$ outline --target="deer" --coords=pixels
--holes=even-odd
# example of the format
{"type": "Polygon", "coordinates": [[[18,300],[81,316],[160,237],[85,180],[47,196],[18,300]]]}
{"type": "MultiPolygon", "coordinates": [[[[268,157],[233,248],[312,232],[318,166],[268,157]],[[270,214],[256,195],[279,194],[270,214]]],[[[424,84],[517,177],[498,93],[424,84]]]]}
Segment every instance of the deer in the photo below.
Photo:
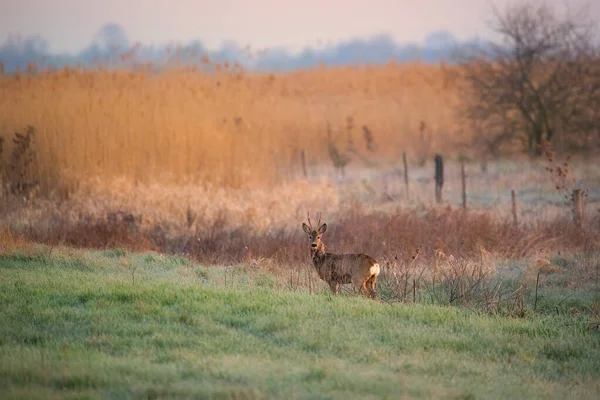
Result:
{"type": "Polygon", "coordinates": [[[302,224],[303,231],[307,234],[310,241],[310,251],[312,262],[320,278],[328,284],[333,294],[337,295],[340,285],[352,283],[357,291],[369,298],[376,298],[375,286],[380,270],[380,265],[375,259],[365,254],[338,254],[326,252],[324,243],[321,238],[327,229],[327,223],[321,223],[321,217],[320,213],[316,229],[314,229],[310,220],[309,212],[307,212],[308,225],[305,223],[302,224]]]}

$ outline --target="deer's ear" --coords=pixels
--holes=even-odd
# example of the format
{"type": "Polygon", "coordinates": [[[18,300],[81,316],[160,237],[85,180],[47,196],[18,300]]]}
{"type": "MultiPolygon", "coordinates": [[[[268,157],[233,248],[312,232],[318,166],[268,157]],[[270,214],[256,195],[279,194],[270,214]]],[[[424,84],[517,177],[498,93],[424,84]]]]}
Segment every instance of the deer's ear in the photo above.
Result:
{"type": "Polygon", "coordinates": [[[310,228],[309,227],[309,226],[304,223],[303,222],[302,227],[305,233],[310,234],[311,232],[310,228]]]}
{"type": "Polygon", "coordinates": [[[327,224],[325,223],[323,224],[319,228],[318,232],[321,234],[325,233],[327,228],[327,224]]]}

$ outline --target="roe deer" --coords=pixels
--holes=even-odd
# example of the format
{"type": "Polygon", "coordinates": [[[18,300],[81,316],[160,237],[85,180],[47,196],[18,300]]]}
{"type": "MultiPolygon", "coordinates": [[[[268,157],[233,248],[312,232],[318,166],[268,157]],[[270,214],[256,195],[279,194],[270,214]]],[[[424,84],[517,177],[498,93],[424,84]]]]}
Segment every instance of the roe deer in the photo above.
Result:
{"type": "Polygon", "coordinates": [[[363,293],[366,297],[375,298],[375,285],[380,271],[380,267],[377,261],[365,254],[341,254],[327,253],[323,242],[320,237],[326,232],[327,224],[321,224],[321,218],[320,214],[317,229],[313,229],[308,212],[307,212],[308,224],[302,223],[303,232],[307,233],[310,240],[310,249],[313,263],[318,273],[319,277],[329,285],[334,295],[338,292],[340,284],[345,284],[352,283],[359,293],[363,293]]]}

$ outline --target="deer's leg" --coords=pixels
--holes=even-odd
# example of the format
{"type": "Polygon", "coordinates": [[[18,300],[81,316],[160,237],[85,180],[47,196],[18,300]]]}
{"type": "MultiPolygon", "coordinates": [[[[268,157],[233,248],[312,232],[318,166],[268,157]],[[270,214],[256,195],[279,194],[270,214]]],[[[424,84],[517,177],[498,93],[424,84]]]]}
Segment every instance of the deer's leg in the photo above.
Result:
{"type": "Polygon", "coordinates": [[[362,291],[365,285],[365,279],[361,278],[362,277],[353,276],[352,279],[352,283],[356,291],[360,294],[362,294],[362,291]]]}
{"type": "Polygon", "coordinates": [[[337,295],[339,287],[339,283],[332,281],[328,283],[334,295],[337,295]]]}
{"type": "Polygon", "coordinates": [[[366,294],[365,292],[366,297],[371,298],[372,296],[372,285],[371,280],[372,282],[372,276],[368,277],[365,282],[366,294]]]}
{"type": "Polygon", "coordinates": [[[368,284],[369,282],[370,296],[374,298],[376,297],[375,289],[375,285],[377,280],[377,275],[372,275],[369,279],[368,284]]]}
{"type": "Polygon", "coordinates": [[[361,285],[360,288],[359,293],[362,293],[364,296],[369,297],[369,290],[367,287],[367,280],[363,280],[361,285]]]}

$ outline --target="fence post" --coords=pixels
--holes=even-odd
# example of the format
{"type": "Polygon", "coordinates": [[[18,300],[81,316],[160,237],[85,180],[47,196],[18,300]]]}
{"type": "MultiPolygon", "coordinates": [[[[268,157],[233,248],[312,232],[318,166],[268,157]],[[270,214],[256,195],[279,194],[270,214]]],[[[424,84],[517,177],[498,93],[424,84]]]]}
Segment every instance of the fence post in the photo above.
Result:
{"type": "MultiPolygon", "coordinates": [[[[0,205],[3,205],[4,198],[5,182],[5,177],[4,179],[5,173],[3,160],[4,150],[4,141],[5,141],[4,137],[0,137],[0,205]]],[[[1,62],[0,65],[2,65],[1,62]]],[[[2,72],[1,69],[0,72],[2,72]]]]}
{"type": "Polygon", "coordinates": [[[444,179],[443,160],[442,155],[436,154],[434,159],[435,163],[435,195],[437,204],[442,202],[442,188],[444,183],[444,179]]]}
{"type": "Polygon", "coordinates": [[[464,209],[467,209],[467,204],[466,185],[466,181],[465,166],[464,159],[461,159],[461,171],[462,191],[462,205],[464,209]]]}
{"type": "Polygon", "coordinates": [[[583,223],[583,199],[585,191],[578,189],[574,189],[572,193],[571,199],[573,203],[573,215],[574,221],[578,227],[582,227],[583,223]]]}
{"type": "Polygon", "coordinates": [[[307,179],[307,172],[306,161],[305,150],[303,149],[301,149],[301,161],[304,178],[307,179]]]}
{"type": "Polygon", "coordinates": [[[487,174],[488,170],[488,161],[487,156],[483,155],[480,164],[481,170],[483,174],[487,174]]]}
{"type": "Polygon", "coordinates": [[[402,155],[403,160],[404,170],[404,179],[406,191],[406,197],[408,201],[409,199],[409,189],[408,172],[408,168],[406,154],[404,151],[402,155]]]}
{"type": "Polygon", "coordinates": [[[514,189],[512,189],[511,192],[512,212],[513,223],[515,226],[518,225],[517,211],[516,206],[516,194],[514,189]]]}

